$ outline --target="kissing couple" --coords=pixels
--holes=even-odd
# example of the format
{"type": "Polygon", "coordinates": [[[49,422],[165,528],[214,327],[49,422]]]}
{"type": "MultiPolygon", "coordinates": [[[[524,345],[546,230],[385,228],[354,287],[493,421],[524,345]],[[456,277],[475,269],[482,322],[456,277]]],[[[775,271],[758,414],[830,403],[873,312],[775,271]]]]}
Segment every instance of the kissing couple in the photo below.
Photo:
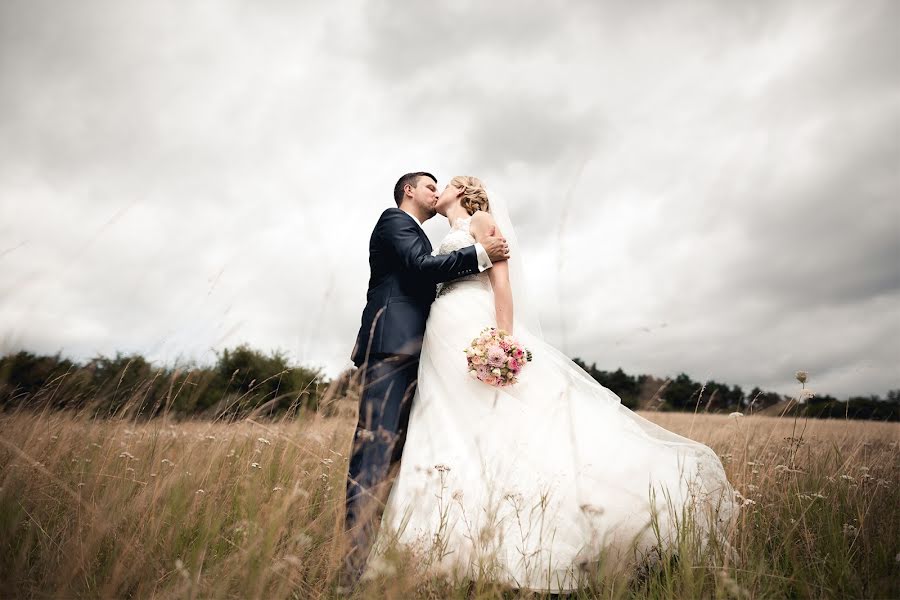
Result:
{"type": "Polygon", "coordinates": [[[707,446],[661,428],[626,408],[617,396],[542,338],[533,298],[525,291],[522,253],[504,200],[475,176],[455,176],[439,193],[437,178],[426,171],[404,174],[393,187],[396,206],[385,209],[372,231],[369,247],[370,276],[366,303],[352,356],[362,388],[348,469],[344,527],[347,543],[341,580],[350,589],[361,580],[386,572],[385,551],[397,545],[412,551],[422,572],[473,579],[486,576],[512,588],[558,593],[575,590],[599,572],[626,568],[673,544],[688,513],[707,536],[722,537],[738,508],[720,458],[707,446]],[[512,336],[534,356],[508,384],[499,384],[468,361],[475,341],[495,334],[512,336]],[[451,227],[435,252],[421,225],[437,213],[447,218],[451,227]]]}

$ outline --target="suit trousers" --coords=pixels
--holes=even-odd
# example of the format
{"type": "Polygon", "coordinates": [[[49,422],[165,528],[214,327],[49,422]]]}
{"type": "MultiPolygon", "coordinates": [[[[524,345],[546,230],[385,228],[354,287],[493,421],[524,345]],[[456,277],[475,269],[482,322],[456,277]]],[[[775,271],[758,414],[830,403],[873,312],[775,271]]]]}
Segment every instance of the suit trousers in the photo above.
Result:
{"type": "Polygon", "coordinates": [[[358,421],[354,436],[349,462],[346,492],[346,516],[344,528],[349,546],[344,560],[345,578],[356,581],[361,575],[380,521],[382,509],[393,481],[389,477],[393,467],[399,463],[406,437],[406,431],[416,387],[419,356],[393,355],[371,356],[368,365],[364,365],[358,421]]]}

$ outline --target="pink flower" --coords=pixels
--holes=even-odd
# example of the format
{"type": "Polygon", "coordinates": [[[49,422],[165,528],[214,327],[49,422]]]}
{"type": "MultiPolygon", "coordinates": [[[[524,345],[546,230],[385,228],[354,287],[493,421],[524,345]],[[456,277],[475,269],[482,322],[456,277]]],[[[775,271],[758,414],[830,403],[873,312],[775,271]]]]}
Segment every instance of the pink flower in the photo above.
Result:
{"type": "Polygon", "coordinates": [[[503,366],[506,362],[507,357],[505,352],[499,345],[493,345],[488,350],[487,356],[488,358],[488,364],[495,367],[503,366]]]}
{"type": "Polygon", "coordinates": [[[512,336],[501,332],[496,328],[487,328],[478,335],[472,342],[470,347],[466,352],[469,375],[489,385],[497,387],[504,387],[514,385],[517,381],[517,376],[524,366],[525,360],[530,360],[530,352],[522,346],[518,340],[512,336]]]}

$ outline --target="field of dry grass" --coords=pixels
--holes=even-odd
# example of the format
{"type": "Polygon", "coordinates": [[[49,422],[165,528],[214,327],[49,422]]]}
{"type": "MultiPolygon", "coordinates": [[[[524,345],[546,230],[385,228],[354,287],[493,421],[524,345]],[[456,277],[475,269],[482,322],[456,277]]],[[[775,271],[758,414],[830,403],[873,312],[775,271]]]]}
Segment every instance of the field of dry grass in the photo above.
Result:
{"type": "MultiPolygon", "coordinates": [[[[265,598],[333,598],[342,547],[340,532],[348,447],[354,421],[347,410],[333,419],[309,414],[291,422],[267,423],[248,420],[233,423],[93,421],[62,413],[0,415],[0,597],[265,598]]],[[[652,421],[710,445],[720,456],[745,505],[732,541],[741,559],[723,570],[721,557],[667,564],[641,580],[612,579],[580,592],[577,597],[640,598],[849,598],[900,597],[899,424],[644,412],[652,421]]],[[[495,588],[490,581],[454,582],[418,577],[413,569],[401,564],[393,577],[372,582],[359,597],[481,598],[532,597],[495,588]]]]}

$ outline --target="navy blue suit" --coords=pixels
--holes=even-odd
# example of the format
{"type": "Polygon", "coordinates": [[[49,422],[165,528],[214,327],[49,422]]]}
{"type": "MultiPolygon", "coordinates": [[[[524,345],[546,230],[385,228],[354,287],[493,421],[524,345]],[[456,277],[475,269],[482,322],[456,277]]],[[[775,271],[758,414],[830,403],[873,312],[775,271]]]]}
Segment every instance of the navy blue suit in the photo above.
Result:
{"type": "Polygon", "coordinates": [[[435,298],[437,284],[480,271],[474,245],[443,256],[431,256],[432,247],[426,235],[413,217],[398,208],[389,208],[382,213],[371,235],[369,249],[370,276],[366,303],[352,357],[353,363],[361,368],[362,386],[358,418],[348,470],[345,526],[351,546],[344,563],[351,578],[359,577],[370,548],[375,527],[380,517],[380,506],[389,492],[388,471],[401,457],[413,397],[415,393],[419,356],[430,307],[435,298]]]}

